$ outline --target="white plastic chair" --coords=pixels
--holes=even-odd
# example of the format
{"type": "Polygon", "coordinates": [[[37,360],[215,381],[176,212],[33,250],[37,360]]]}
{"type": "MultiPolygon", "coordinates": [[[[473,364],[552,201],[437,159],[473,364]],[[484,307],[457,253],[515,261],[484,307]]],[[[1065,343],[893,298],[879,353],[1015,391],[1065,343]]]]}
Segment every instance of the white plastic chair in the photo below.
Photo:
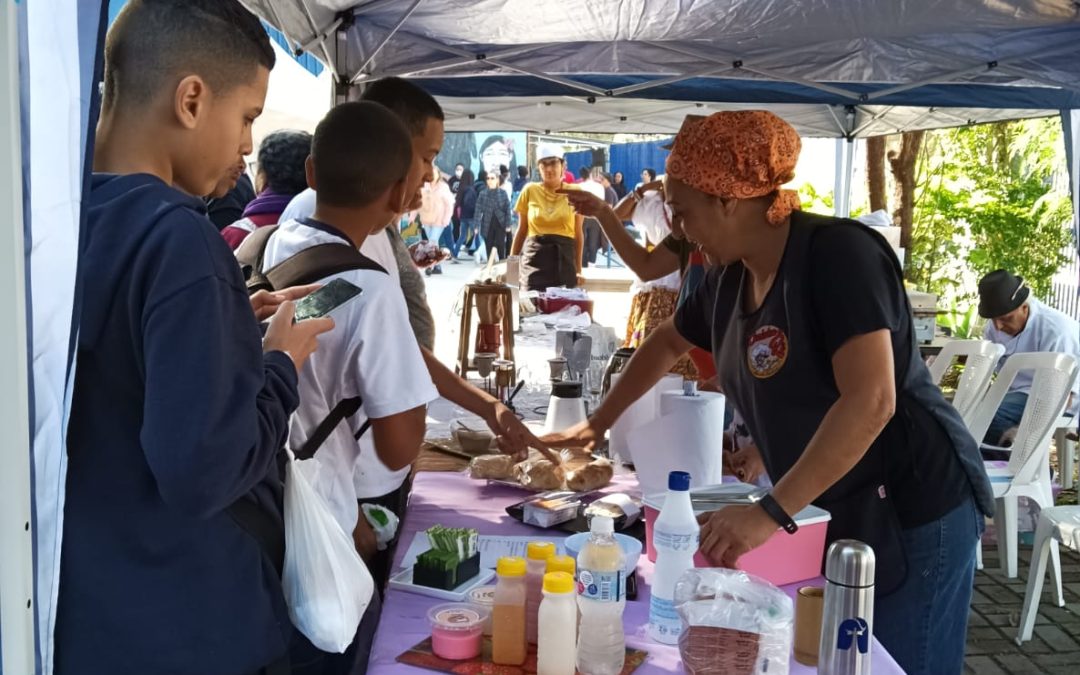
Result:
{"type": "MultiPolygon", "coordinates": [[[[1024,603],[1016,639],[1018,646],[1031,639],[1037,611],[1041,596],[1047,564],[1047,552],[1057,553],[1059,543],[1080,552],[1080,506],[1056,506],[1043,509],[1039,516],[1024,603]]],[[[1063,594],[1060,569],[1051,565],[1051,580],[1053,584],[1055,601],[1058,607],[1065,605],[1063,594]]]]}
{"type": "MultiPolygon", "coordinates": [[[[1022,353],[1011,356],[1006,362],[994,383],[975,411],[969,429],[977,440],[983,438],[1011,384],[1020,371],[1033,370],[1034,374],[1030,392],[1013,445],[1009,449],[983,444],[983,448],[1010,452],[1010,458],[1006,469],[987,468],[996,501],[995,518],[999,557],[1002,570],[1009,578],[1017,577],[1017,498],[1023,496],[1032,499],[1043,509],[1053,506],[1049,461],[1049,442],[1056,425],[1064,410],[1071,387],[1077,376],[1078,366],[1076,359],[1070,355],[1057,353],[1022,353]]],[[[1060,560],[1055,546],[1052,551],[1054,570],[1060,571],[1060,560]]],[[[978,566],[982,567],[981,545],[977,553],[978,566]]]]}
{"type": "Polygon", "coordinates": [[[974,412],[986,393],[997,365],[1005,351],[1004,346],[985,340],[954,340],[946,343],[929,368],[933,381],[940,386],[941,380],[957,357],[967,357],[952,403],[969,427],[974,412]]]}

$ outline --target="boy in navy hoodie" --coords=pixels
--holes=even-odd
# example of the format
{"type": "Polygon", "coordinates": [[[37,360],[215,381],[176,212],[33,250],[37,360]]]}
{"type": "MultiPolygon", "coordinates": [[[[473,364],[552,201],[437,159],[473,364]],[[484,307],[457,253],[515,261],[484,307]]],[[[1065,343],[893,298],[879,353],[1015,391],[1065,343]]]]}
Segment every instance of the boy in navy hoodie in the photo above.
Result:
{"type": "Polygon", "coordinates": [[[234,521],[227,510],[237,500],[252,500],[278,517],[276,453],[286,439],[289,417],[297,405],[297,371],[316,347],[316,336],[334,325],[328,318],[292,324],[292,301],[310,288],[249,299],[233,256],[206,216],[202,199],[239,155],[251,153],[251,124],[261,111],[274,56],[261,23],[234,0],[131,0],[116,20],[106,40],[105,88],[79,265],[81,293],[76,374],[68,436],[68,465],[55,641],[56,673],[171,673],[247,675],[280,665],[292,635],[277,572],[252,535],[234,521]],[[273,319],[261,341],[257,317],[273,319]]]}

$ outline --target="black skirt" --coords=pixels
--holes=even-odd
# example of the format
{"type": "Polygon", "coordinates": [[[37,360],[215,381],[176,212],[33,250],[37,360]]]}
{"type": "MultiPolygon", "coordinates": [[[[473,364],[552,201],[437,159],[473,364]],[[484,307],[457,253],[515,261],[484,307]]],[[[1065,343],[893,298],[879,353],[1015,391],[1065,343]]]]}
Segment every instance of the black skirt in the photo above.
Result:
{"type": "Polygon", "coordinates": [[[563,286],[574,289],[577,285],[577,267],[575,259],[575,239],[557,235],[540,235],[527,238],[523,246],[521,262],[523,284],[527,290],[541,291],[551,287],[563,286]]]}

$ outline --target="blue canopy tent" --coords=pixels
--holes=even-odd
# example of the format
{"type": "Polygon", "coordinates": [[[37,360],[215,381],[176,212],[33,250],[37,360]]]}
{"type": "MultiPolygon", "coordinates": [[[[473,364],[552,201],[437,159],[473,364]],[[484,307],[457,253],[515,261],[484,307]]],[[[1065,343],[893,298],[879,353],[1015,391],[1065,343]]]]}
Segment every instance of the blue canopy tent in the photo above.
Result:
{"type": "MultiPolygon", "coordinates": [[[[591,0],[586,4],[549,0],[360,0],[241,0],[272,26],[293,52],[313,56],[334,74],[337,102],[356,97],[365,82],[391,74],[414,78],[440,98],[450,131],[504,130],[675,133],[686,114],[765,106],[786,118],[805,136],[839,138],[841,194],[846,194],[853,139],[889,133],[1058,114],[1066,125],[1075,201],[1079,168],[1073,146],[1080,132],[1080,11],[1073,0],[929,0],[922,2],[819,0],[591,0]]],[[[12,327],[0,333],[0,421],[9,441],[0,447],[0,662],[8,674],[50,673],[66,464],[64,433],[75,365],[71,350],[78,309],[75,264],[98,75],[94,67],[108,8],[100,0],[0,1],[0,210],[0,304],[12,327]]]]}

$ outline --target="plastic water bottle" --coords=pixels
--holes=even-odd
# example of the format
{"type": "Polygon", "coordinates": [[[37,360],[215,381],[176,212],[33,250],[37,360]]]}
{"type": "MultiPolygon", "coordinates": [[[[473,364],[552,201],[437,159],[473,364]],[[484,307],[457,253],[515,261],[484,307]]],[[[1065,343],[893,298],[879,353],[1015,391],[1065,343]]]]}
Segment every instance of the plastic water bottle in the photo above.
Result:
{"type": "Polygon", "coordinates": [[[649,634],[652,639],[663,644],[677,644],[682,630],[681,620],[674,607],[673,598],[675,585],[684,572],[694,567],[694,557],[699,547],[700,527],[694,515],[689,492],[690,476],[687,472],[674,471],[669,474],[669,489],[660,513],[653,526],[653,544],[656,550],[655,570],[652,580],[649,621],[649,634]]]}
{"type": "Polygon", "coordinates": [[[591,536],[578,555],[578,603],[581,615],[578,640],[577,669],[583,675],[616,675],[623,670],[625,657],[625,640],[622,617],[625,606],[625,556],[614,536],[614,523],[610,517],[593,516],[591,526],[591,536]]]}

